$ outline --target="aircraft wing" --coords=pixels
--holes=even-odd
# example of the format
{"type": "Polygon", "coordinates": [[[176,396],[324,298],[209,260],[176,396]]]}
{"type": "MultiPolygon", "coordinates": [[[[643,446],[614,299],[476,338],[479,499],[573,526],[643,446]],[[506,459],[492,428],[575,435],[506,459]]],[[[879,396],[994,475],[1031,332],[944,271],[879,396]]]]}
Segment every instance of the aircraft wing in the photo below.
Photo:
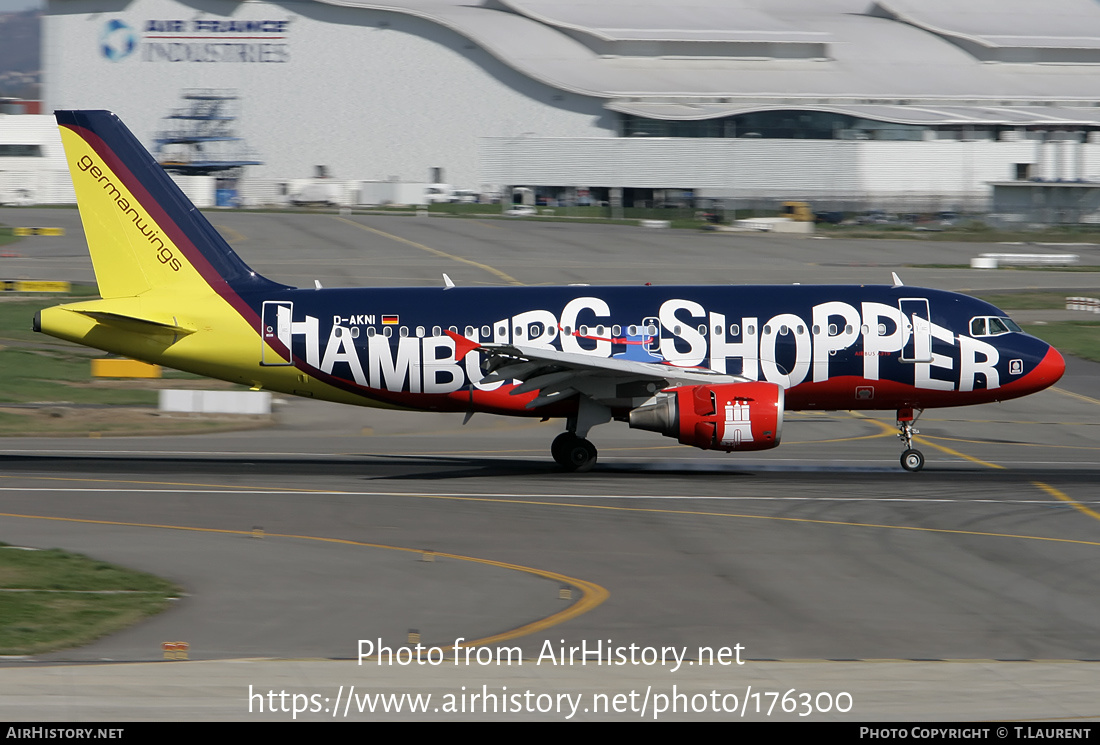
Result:
{"type": "Polygon", "coordinates": [[[745,378],[696,367],[678,367],[674,365],[563,352],[549,348],[493,343],[478,344],[461,337],[455,340],[458,357],[475,350],[483,355],[487,374],[479,383],[490,384],[500,381],[517,380],[522,382],[510,392],[514,396],[537,390],[537,396],[525,406],[532,409],[582,393],[596,401],[611,406],[634,406],[637,399],[647,399],[662,389],[684,385],[715,384],[745,382],[745,378]]]}

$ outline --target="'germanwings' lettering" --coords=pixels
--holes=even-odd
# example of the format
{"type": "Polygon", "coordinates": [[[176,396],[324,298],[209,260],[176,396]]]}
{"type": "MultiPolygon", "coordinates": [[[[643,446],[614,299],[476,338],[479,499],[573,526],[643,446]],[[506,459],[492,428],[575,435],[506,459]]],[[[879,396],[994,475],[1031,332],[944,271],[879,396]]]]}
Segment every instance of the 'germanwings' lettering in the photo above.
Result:
{"type": "Polygon", "coordinates": [[[160,263],[167,264],[175,271],[179,271],[181,267],[180,262],[165,244],[149,217],[143,215],[130,205],[129,200],[122,196],[121,192],[90,156],[84,155],[76,161],[77,168],[83,172],[88,173],[98,182],[102,184],[109,197],[113,199],[118,207],[127,218],[133,215],[132,222],[141,234],[157,250],[156,257],[160,263]]]}

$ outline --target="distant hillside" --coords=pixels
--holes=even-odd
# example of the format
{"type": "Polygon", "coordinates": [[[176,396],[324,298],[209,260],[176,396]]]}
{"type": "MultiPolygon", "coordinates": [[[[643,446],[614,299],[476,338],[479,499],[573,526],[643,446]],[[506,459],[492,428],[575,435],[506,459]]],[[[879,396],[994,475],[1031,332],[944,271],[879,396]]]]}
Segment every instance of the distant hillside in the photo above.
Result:
{"type": "Polygon", "coordinates": [[[16,13],[0,14],[0,96],[10,96],[34,99],[40,98],[41,66],[41,12],[35,9],[16,13]]]}

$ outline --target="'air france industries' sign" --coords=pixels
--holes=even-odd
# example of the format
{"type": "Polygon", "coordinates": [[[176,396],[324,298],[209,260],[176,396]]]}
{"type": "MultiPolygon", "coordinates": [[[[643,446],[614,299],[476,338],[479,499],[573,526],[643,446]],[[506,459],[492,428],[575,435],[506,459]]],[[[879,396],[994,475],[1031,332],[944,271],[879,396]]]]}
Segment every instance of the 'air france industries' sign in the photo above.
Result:
{"type": "Polygon", "coordinates": [[[131,57],[147,62],[269,63],[289,62],[288,30],[291,20],[240,20],[232,19],[146,20],[134,25],[117,18],[106,20],[100,39],[100,52],[108,60],[120,62],[131,57]]]}

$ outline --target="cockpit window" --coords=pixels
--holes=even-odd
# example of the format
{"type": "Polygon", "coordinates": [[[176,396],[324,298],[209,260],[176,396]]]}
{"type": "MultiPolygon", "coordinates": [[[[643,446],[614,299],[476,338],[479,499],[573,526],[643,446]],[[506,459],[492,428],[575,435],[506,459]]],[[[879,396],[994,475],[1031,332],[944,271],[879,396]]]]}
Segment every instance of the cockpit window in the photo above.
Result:
{"type": "Polygon", "coordinates": [[[976,317],[971,319],[970,326],[971,336],[975,337],[986,336],[995,336],[1012,332],[1020,332],[1021,330],[1017,324],[1007,317],[976,317]]]}

